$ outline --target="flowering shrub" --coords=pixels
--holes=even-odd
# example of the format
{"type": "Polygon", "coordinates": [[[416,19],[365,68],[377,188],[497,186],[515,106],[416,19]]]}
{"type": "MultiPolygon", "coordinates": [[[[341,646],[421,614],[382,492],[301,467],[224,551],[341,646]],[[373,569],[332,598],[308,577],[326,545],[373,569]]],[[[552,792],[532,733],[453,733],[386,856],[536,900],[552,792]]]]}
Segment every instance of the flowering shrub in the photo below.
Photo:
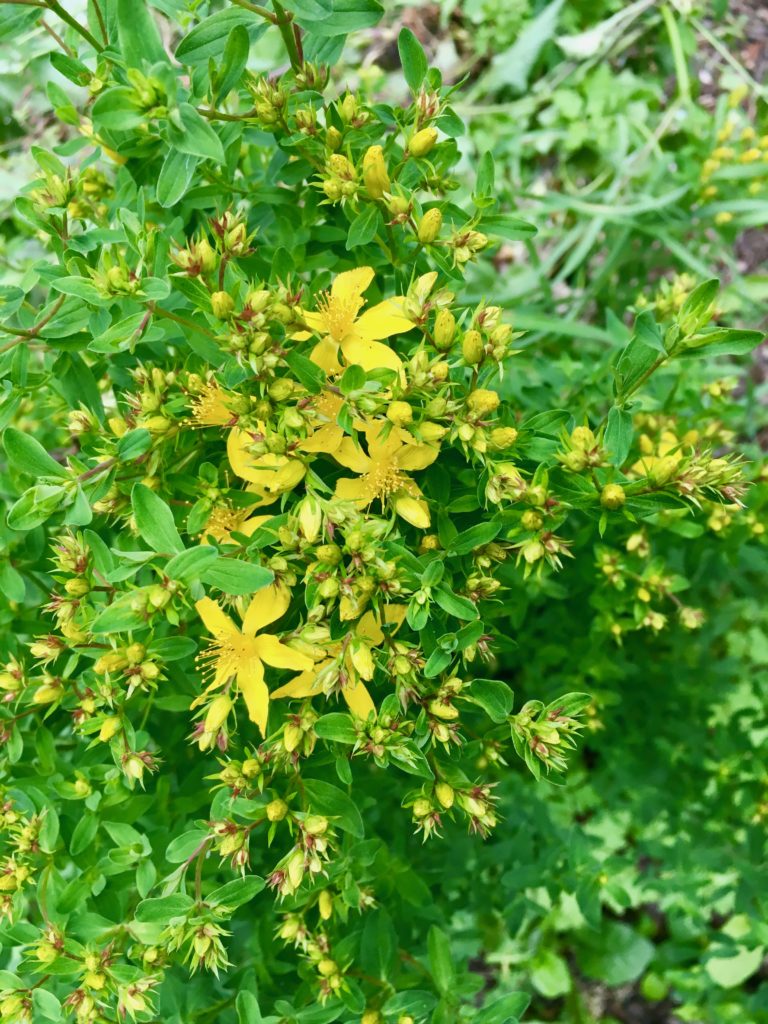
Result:
{"type": "MultiPolygon", "coordinates": [[[[2,418],[8,516],[3,531],[3,846],[0,881],[7,966],[0,976],[0,1020],[258,1021],[260,998],[277,1020],[456,1020],[460,1014],[488,1024],[519,1018],[528,998],[516,992],[484,1002],[481,977],[459,970],[445,927],[451,908],[433,902],[417,843],[469,829],[478,844],[517,810],[498,801],[495,788],[519,756],[536,778],[559,776],[595,708],[581,690],[551,693],[550,678],[518,702],[504,677],[529,601],[568,594],[571,564],[593,581],[594,630],[620,642],[632,633],[698,629],[705,618],[671,549],[739,516],[747,481],[733,433],[702,409],[675,408],[674,393],[695,359],[748,352],[762,335],[719,324],[715,280],[679,282],[640,301],[632,329],[616,320],[612,371],[558,404],[559,379],[546,380],[547,352],[527,346],[509,311],[461,300],[466,275],[506,239],[531,239],[534,227],[496,205],[493,156],[482,159],[471,196],[451,177],[462,127],[445,86],[408,29],[398,39],[408,99],[396,107],[344,86],[332,70],[346,34],[377,22],[376,1],[204,4],[183,15],[180,4],[92,0],[82,21],[48,0],[52,38],[50,99],[63,132],[55,151],[33,150],[39,172],[16,202],[17,227],[30,241],[23,269],[3,291],[2,418]],[[248,54],[266,32],[281,47],[276,75],[251,71],[248,54]]],[[[38,25],[41,8],[14,4],[2,10],[9,32],[38,25]]]]}

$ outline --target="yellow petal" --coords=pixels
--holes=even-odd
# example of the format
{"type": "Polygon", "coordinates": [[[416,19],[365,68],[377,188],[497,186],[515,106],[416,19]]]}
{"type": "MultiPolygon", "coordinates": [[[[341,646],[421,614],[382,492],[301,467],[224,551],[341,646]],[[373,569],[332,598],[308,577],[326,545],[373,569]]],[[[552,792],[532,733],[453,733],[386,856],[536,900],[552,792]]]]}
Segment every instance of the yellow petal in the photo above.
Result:
{"type": "Polygon", "coordinates": [[[277,636],[267,634],[261,634],[255,639],[257,653],[261,660],[272,667],[290,669],[300,671],[312,669],[315,663],[306,656],[280,642],[277,636]]]}
{"type": "Polygon", "coordinates": [[[399,334],[403,334],[413,329],[414,325],[404,314],[403,309],[404,297],[398,296],[386,300],[364,311],[355,323],[354,333],[365,340],[377,340],[399,334]]]}
{"type": "Polygon", "coordinates": [[[291,590],[283,584],[278,582],[264,588],[256,593],[252,599],[244,616],[243,623],[243,635],[254,637],[259,630],[279,619],[288,609],[291,597],[291,590]]]}
{"type": "Polygon", "coordinates": [[[336,483],[335,495],[341,500],[348,501],[353,501],[364,507],[370,504],[376,496],[366,484],[365,479],[353,478],[341,478],[336,483]]]}
{"type": "Polygon", "coordinates": [[[336,275],[331,288],[331,296],[345,301],[358,299],[367,289],[375,276],[372,267],[364,266],[336,275]]]}
{"type": "Polygon", "coordinates": [[[343,429],[335,424],[325,424],[317,430],[301,444],[301,449],[306,452],[335,454],[345,437],[343,429]]]}
{"type": "Polygon", "coordinates": [[[404,620],[407,612],[407,605],[399,604],[390,604],[385,606],[378,612],[370,611],[365,613],[359,621],[355,630],[358,635],[371,641],[374,646],[380,645],[384,641],[385,635],[380,625],[382,613],[385,624],[395,624],[398,628],[404,620]]]}
{"type": "Polygon", "coordinates": [[[233,531],[250,537],[263,524],[274,517],[270,514],[266,515],[254,516],[245,521],[233,531]]]}
{"type": "Polygon", "coordinates": [[[345,436],[332,454],[336,460],[345,467],[356,473],[361,474],[368,472],[371,467],[371,460],[354,440],[353,438],[345,436]]]}
{"type": "Polygon", "coordinates": [[[359,682],[355,685],[349,686],[342,688],[342,694],[350,710],[357,717],[367,721],[370,714],[375,714],[376,710],[375,705],[367,689],[363,683],[359,682]]]}
{"type": "Polygon", "coordinates": [[[404,491],[399,491],[394,495],[393,502],[397,514],[418,529],[427,529],[430,525],[431,520],[427,503],[422,499],[416,498],[404,491]]]}
{"type": "Polygon", "coordinates": [[[313,669],[301,673],[295,677],[288,683],[271,692],[272,699],[289,698],[303,698],[312,695],[315,691],[315,682],[317,675],[317,670],[313,669]]]}
{"type": "MultiPolygon", "coordinates": [[[[327,318],[323,313],[316,311],[304,311],[303,318],[307,326],[311,328],[314,333],[328,333],[328,327],[327,318]]],[[[292,337],[298,337],[297,334],[292,337]]],[[[305,334],[304,337],[309,336],[305,334]]]]}
{"type": "Polygon", "coordinates": [[[269,703],[269,692],[264,680],[264,671],[263,666],[257,657],[251,657],[240,666],[237,676],[237,682],[246,704],[250,720],[258,726],[263,737],[266,733],[269,703]]]}
{"type": "Polygon", "coordinates": [[[219,605],[207,596],[196,602],[195,607],[199,615],[209,632],[215,636],[224,636],[239,635],[239,631],[231,618],[225,614],[219,605]]]}
{"type": "Polygon", "coordinates": [[[228,455],[231,467],[237,475],[255,485],[254,491],[264,499],[279,495],[293,489],[303,478],[306,472],[306,467],[300,460],[271,453],[255,455],[248,450],[251,439],[248,432],[233,428],[228,439],[228,455]]]}
{"type": "Polygon", "coordinates": [[[365,340],[354,333],[347,336],[341,344],[341,349],[347,362],[361,366],[366,372],[378,369],[392,369],[402,374],[402,362],[397,354],[386,345],[377,341],[365,340]]]}
{"type": "Polygon", "coordinates": [[[415,444],[404,446],[397,455],[397,462],[399,467],[406,471],[421,470],[426,468],[434,462],[440,452],[436,446],[428,445],[415,444]]]}
{"type": "Polygon", "coordinates": [[[331,375],[340,372],[342,368],[338,358],[338,345],[331,337],[326,337],[317,343],[313,349],[310,357],[311,361],[324,370],[327,374],[331,375]]]}

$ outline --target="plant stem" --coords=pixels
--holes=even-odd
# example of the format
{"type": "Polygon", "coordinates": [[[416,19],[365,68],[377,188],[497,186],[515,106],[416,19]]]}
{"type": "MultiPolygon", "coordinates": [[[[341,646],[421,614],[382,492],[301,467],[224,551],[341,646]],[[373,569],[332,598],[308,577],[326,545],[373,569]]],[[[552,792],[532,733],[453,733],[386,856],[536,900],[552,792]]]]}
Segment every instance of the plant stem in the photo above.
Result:
{"type": "Polygon", "coordinates": [[[109,40],[108,34],[104,18],[100,4],[100,0],[92,0],[92,4],[99,24],[100,29],[105,45],[108,44],[109,40]]]}
{"type": "Polygon", "coordinates": [[[65,10],[57,0],[45,0],[45,6],[50,10],[56,14],[79,34],[99,53],[105,48],[95,37],[70,14],[65,10]]]}
{"type": "Polygon", "coordinates": [[[277,24],[277,19],[276,15],[267,9],[246,0],[232,0],[233,3],[262,17],[266,20],[273,24],[277,24]]]}
{"type": "Polygon", "coordinates": [[[215,340],[215,334],[207,329],[199,326],[191,321],[159,307],[155,307],[154,312],[155,315],[174,321],[210,338],[215,340]]]}
{"type": "Polygon", "coordinates": [[[292,15],[286,13],[277,0],[273,0],[273,5],[277,16],[276,23],[285,44],[290,60],[291,65],[295,72],[300,70],[303,62],[299,53],[300,39],[298,32],[294,33],[294,26],[291,24],[292,20],[292,15]]]}

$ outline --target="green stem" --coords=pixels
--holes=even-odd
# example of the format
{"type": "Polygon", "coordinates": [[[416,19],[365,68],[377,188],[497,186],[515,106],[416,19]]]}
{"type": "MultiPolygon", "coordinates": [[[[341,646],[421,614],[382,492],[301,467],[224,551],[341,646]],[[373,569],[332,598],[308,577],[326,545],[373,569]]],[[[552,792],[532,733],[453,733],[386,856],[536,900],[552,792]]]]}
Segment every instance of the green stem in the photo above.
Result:
{"type": "Polygon", "coordinates": [[[159,307],[154,307],[154,315],[169,319],[173,321],[189,328],[214,340],[216,339],[216,335],[212,332],[202,327],[187,319],[159,307]]]}
{"type": "Polygon", "coordinates": [[[106,25],[100,4],[100,0],[92,0],[92,4],[99,24],[100,29],[105,45],[109,43],[109,39],[106,25]]]}
{"type": "Polygon", "coordinates": [[[262,17],[266,20],[273,24],[277,24],[277,17],[270,11],[256,4],[249,2],[249,0],[232,0],[233,3],[262,17]]]}
{"type": "Polygon", "coordinates": [[[45,6],[69,25],[88,42],[99,54],[105,47],[92,35],[88,29],[83,26],[70,14],[65,10],[57,0],[45,0],[45,6]]]}
{"type": "Polygon", "coordinates": [[[299,53],[299,46],[298,37],[294,32],[292,24],[292,16],[286,12],[276,0],[272,0],[276,15],[276,23],[285,44],[290,60],[291,65],[295,72],[300,70],[303,62],[299,53]]]}

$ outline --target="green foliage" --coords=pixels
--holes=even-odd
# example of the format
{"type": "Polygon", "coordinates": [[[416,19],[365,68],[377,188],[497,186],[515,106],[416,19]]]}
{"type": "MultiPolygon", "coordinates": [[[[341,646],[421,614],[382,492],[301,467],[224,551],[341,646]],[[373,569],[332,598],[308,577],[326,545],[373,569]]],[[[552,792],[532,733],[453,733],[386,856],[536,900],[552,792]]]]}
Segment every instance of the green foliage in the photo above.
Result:
{"type": "Polygon", "coordinates": [[[1,692],[0,1021],[329,1022],[361,1019],[363,1024],[610,1020],[621,991],[692,1021],[768,1020],[764,982],[764,678],[768,625],[760,598],[768,486],[757,441],[764,385],[742,367],[760,341],[754,299],[723,252],[733,230],[764,222],[757,195],[764,161],[743,90],[699,108],[688,61],[704,23],[666,7],[564,4],[442,5],[447,24],[476,24],[468,84],[447,85],[414,21],[396,35],[400,65],[388,84],[354,57],[386,12],[376,0],[294,0],[282,3],[89,0],[80,10],[46,0],[40,6],[0,5],[0,32],[29,56],[29,103],[44,125],[29,148],[9,106],[4,140],[24,184],[3,209],[7,276],[0,311],[0,487],[8,511],[0,528],[1,692]],[[661,73],[649,75],[638,39],[653,47],[661,73]]]}

